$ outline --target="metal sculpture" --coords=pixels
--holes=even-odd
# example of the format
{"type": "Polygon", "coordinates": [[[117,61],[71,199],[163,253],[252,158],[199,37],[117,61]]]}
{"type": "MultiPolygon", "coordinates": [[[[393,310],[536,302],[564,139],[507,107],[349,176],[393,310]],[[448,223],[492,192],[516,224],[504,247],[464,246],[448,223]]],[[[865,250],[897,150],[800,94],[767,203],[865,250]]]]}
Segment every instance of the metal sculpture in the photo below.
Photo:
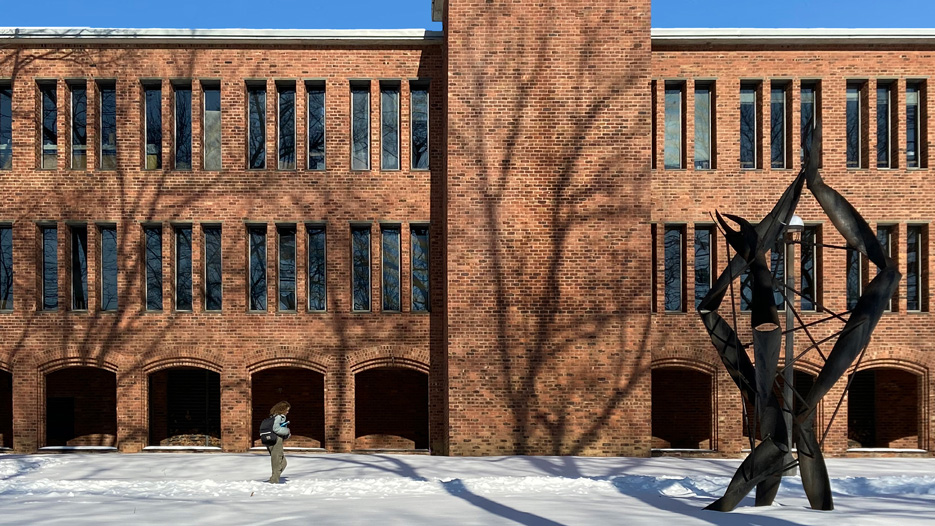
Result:
{"type": "MultiPolygon", "coordinates": [[[[804,167],[782,195],[772,210],[755,226],[738,216],[717,213],[716,217],[730,246],[736,253],[699,305],[697,310],[727,370],[746,400],[755,406],[750,420],[758,426],[762,439],[737,470],[723,496],[705,508],[718,511],[732,511],[755,486],[757,506],[770,505],[777,494],[783,472],[798,464],[804,489],[812,509],[831,510],[833,506],[829,477],[813,425],[817,405],[866,347],[874,329],[902,277],[867,223],[847,200],[824,182],[818,171],[818,154],[808,156],[804,167]],[[800,403],[793,421],[793,432],[797,439],[798,459],[788,462],[792,453],[782,409],[773,389],[778,374],[782,332],[773,292],[774,283],[783,288],[771,275],[765,255],[784,234],[801,196],[804,183],[846,242],[849,250],[857,250],[878,268],[879,272],[865,289],[840,332],[817,378],[808,393],[795,395],[800,403]],[[754,365],[734,328],[717,312],[725,296],[732,288],[732,282],[748,270],[752,283],[752,299],[750,303],[754,365]],[[738,225],[738,230],[731,228],[725,217],[738,225]]],[[[820,144],[821,130],[816,128],[812,144],[820,144]]],[[[792,301],[786,301],[787,308],[792,308],[792,301]]]]}

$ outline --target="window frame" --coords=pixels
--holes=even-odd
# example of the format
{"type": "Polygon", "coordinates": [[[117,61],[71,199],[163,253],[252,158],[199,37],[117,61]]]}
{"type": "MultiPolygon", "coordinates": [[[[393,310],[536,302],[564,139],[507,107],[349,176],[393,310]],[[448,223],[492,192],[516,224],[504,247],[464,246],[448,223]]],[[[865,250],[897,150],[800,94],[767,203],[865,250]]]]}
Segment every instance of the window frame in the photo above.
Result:
{"type": "Polygon", "coordinates": [[[664,313],[681,313],[686,312],[686,224],[669,223],[664,225],[663,234],[663,299],[664,313]],[[672,232],[677,233],[677,267],[671,272],[669,252],[670,244],[669,239],[672,232]],[[674,271],[678,273],[677,296],[670,295],[670,291],[669,280],[670,274],[674,275],[674,271]],[[673,297],[678,304],[677,306],[669,302],[673,297]]]}
{"type": "Polygon", "coordinates": [[[249,80],[245,82],[246,94],[247,127],[246,140],[246,166],[247,170],[264,170],[268,168],[268,145],[267,137],[268,117],[267,113],[268,97],[268,92],[266,80],[249,80]],[[259,136],[262,140],[260,144],[263,152],[257,151],[256,154],[257,158],[262,152],[262,166],[253,166],[252,156],[254,156],[252,143],[254,131],[253,112],[253,93],[263,93],[262,105],[257,105],[258,108],[262,108],[262,113],[258,113],[257,118],[262,122],[256,125],[261,126],[259,136]]]}
{"type": "Polygon", "coordinates": [[[350,263],[351,273],[351,309],[352,313],[369,313],[373,311],[373,294],[372,290],[373,280],[373,270],[372,223],[352,223],[350,228],[351,238],[350,263]],[[357,300],[356,296],[357,282],[358,277],[355,265],[355,232],[366,232],[367,236],[367,274],[366,279],[367,307],[362,309],[357,308],[357,300]]]}
{"type": "Polygon", "coordinates": [[[0,138],[3,138],[4,132],[8,134],[9,142],[7,143],[0,141],[0,170],[5,171],[12,170],[13,146],[13,88],[12,81],[8,79],[0,79],[0,138]],[[8,159],[9,165],[4,166],[4,158],[8,159]],[[8,107],[9,113],[5,114],[2,109],[8,107]]]}
{"type": "Polygon", "coordinates": [[[119,310],[119,238],[116,224],[97,224],[99,244],[98,248],[99,256],[99,267],[98,272],[99,282],[98,287],[99,291],[98,310],[101,312],[115,312],[119,310]],[[114,255],[113,281],[114,289],[114,308],[105,308],[105,282],[109,281],[105,276],[105,252],[104,231],[113,231],[114,255]]]}
{"type": "Polygon", "coordinates": [[[926,121],[925,117],[926,83],[926,79],[908,79],[906,82],[906,128],[907,132],[906,141],[906,168],[912,170],[926,168],[927,164],[923,155],[925,143],[926,121]],[[915,124],[914,128],[915,136],[915,146],[914,150],[910,150],[909,145],[909,120],[910,93],[915,94],[915,124]],[[912,151],[915,155],[915,160],[910,160],[909,155],[912,151]]]}
{"type": "Polygon", "coordinates": [[[894,131],[896,120],[894,113],[896,109],[896,101],[895,93],[897,86],[896,80],[878,79],[876,86],[876,132],[877,136],[876,153],[876,169],[892,169],[897,167],[893,151],[896,145],[894,131]],[[882,91],[886,96],[886,111],[885,116],[886,120],[885,125],[881,126],[880,117],[880,97],[882,91]],[[881,151],[881,130],[886,140],[885,148],[881,151]],[[885,160],[881,161],[880,157],[881,153],[885,154],[885,160]]]}
{"type": "Polygon", "coordinates": [[[372,168],[372,139],[371,135],[372,131],[372,102],[370,80],[365,81],[352,81],[350,84],[350,101],[351,105],[350,134],[350,151],[351,155],[350,164],[351,171],[370,171],[372,168]],[[362,167],[355,164],[357,156],[357,151],[355,117],[357,98],[361,94],[366,94],[366,120],[367,126],[363,151],[365,149],[365,166],[362,167]]]}
{"type": "Polygon", "coordinates": [[[13,235],[13,224],[8,222],[0,222],[0,270],[5,273],[0,275],[0,294],[6,293],[0,296],[0,312],[11,312],[14,310],[15,290],[14,288],[15,266],[14,254],[15,250],[15,239],[13,235]],[[9,240],[9,253],[4,253],[3,236],[5,231],[8,232],[9,240]],[[8,259],[9,267],[5,268],[8,259]]]}
{"type": "Polygon", "coordinates": [[[177,171],[191,171],[194,169],[193,148],[194,144],[193,129],[194,92],[191,80],[176,80],[171,83],[173,95],[172,101],[173,117],[173,169],[177,171]],[[188,121],[187,125],[188,129],[188,167],[179,167],[179,154],[180,148],[179,131],[179,99],[180,93],[188,92],[188,121]]]}
{"type": "Polygon", "coordinates": [[[305,226],[306,250],[306,271],[305,275],[306,279],[306,311],[312,313],[320,313],[328,311],[327,305],[328,295],[327,246],[327,227],[325,223],[307,223],[305,226]],[[320,230],[322,238],[322,258],[321,262],[322,280],[321,282],[324,292],[322,301],[323,309],[312,309],[311,304],[312,294],[311,290],[312,284],[310,273],[313,267],[311,259],[312,255],[312,241],[311,243],[312,230],[320,230]]]}
{"type": "Polygon", "coordinates": [[[762,169],[761,148],[762,139],[760,130],[762,125],[760,115],[762,111],[761,96],[762,84],[762,80],[749,80],[740,82],[740,106],[739,110],[740,140],[740,170],[753,170],[762,169]],[[752,143],[750,151],[753,159],[745,161],[743,157],[744,153],[743,143],[744,139],[744,131],[745,125],[743,113],[745,104],[752,104],[752,119],[750,137],[752,143]],[[744,101],[745,95],[749,95],[745,91],[749,91],[754,101],[744,101]]]}
{"type": "Polygon", "coordinates": [[[805,79],[800,82],[799,90],[800,104],[800,117],[799,121],[800,141],[800,164],[804,163],[806,152],[806,136],[808,136],[808,141],[809,153],[816,151],[820,153],[820,149],[814,150],[814,132],[819,125],[821,113],[821,81],[817,79],[805,79]],[[804,121],[805,94],[806,90],[811,90],[811,117],[808,121],[804,121]],[[810,122],[810,126],[806,134],[806,127],[810,122]]]}
{"type": "Polygon", "coordinates": [[[223,124],[222,93],[220,81],[204,79],[200,81],[201,87],[201,95],[202,109],[201,114],[202,120],[201,124],[202,142],[202,168],[206,171],[221,171],[223,168],[223,124]],[[215,90],[218,95],[218,119],[217,134],[218,164],[217,168],[208,166],[208,159],[209,145],[214,141],[209,141],[207,121],[208,119],[208,106],[207,102],[208,92],[214,92],[215,90]]]}
{"type": "Polygon", "coordinates": [[[695,80],[694,85],[694,125],[693,166],[694,170],[711,170],[716,169],[715,149],[716,143],[716,80],[695,80]],[[707,115],[703,120],[707,125],[707,142],[706,147],[707,159],[699,158],[699,144],[704,144],[705,140],[699,140],[699,130],[704,129],[699,124],[699,92],[707,92],[707,115]],[[707,162],[707,166],[699,166],[699,163],[707,162]]]}
{"type": "Polygon", "coordinates": [[[223,227],[221,223],[201,223],[202,236],[203,270],[204,280],[202,290],[204,300],[203,309],[205,313],[219,313],[223,311],[224,284],[223,277],[223,227]],[[208,230],[214,230],[215,228],[218,233],[218,252],[217,256],[218,272],[218,286],[220,291],[219,308],[215,309],[209,308],[209,284],[211,281],[209,278],[209,268],[210,260],[208,252],[208,230]]]}
{"type": "Polygon", "coordinates": [[[277,312],[290,313],[297,313],[299,301],[298,286],[298,229],[296,223],[276,223],[277,247],[277,312]],[[292,308],[283,308],[282,304],[283,284],[283,231],[291,231],[292,239],[292,264],[293,268],[292,275],[292,286],[293,304],[292,308]]]}
{"type": "Polygon", "coordinates": [[[380,281],[381,303],[381,312],[398,313],[403,312],[402,289],[402,277],[403,273],[402,256],[402,229],[400,223],[386,223],[380,225],[380,252],[381,258],[380,281]],[[396,279],[397,284],[396,297],[397,308],[387,308],[387,269],[388,271],[386,246],[387,240],[385,235],[389,232],[395,232],[396,236],[396,242],[395,246],[397,258],[396,279]]]}
{"type": "MultiPolygon", "coordinates": [[[[117,139],[118,132],[117,119],[117,97],[116,80],[101,79],[96,81],[98,109],[97,121],[98,127],[97,148],[98,158],[97,165],[101,171],[113,171],[118,168],[117,155],[118,150],[117,139]],[[113,155],[106,156],[113,159],[113,167],[107,167],[104,165],[105,153],[104,113],[105,115],[104,95],[105,91],[113,91],[114,140],[113,143],[113,155]]],[[[110,152],[109,144],[106,151],[110,152]]]]}
{"type": "Polygon", "coordinates": [[[87,82],[83,80],[66,81],[68,87],[70,104],[69,119],[69,145],[70,149],[69,162],[69,168],[72,170],[87,170],[87,117],[88,97],[87,82]],[[76,99],[76,95],[82,91],[84,95],[84,122],[83,126],[84,138],[84,144],[76,144],[76,137],[80,135],[76,133],[76,115],[78,105],[76,99]],[[76,166],[76,152],[83,152],[84,158],[83,166],[76,166]]]}
{"type": "Polygon", "coordinates": [[[174,239],[173,292],[174,290],[173,309],[176,312],[193,312],[194,310],[194,249],[194,228],[192,223],[178,223],[172,225],[174,239]],[[182,265],[180,245],[181,240],[180,233],[186,229],[188,232],[188,281],[188,297],[190,304],[187,308],[180,307],[179,305],[180,277],[181,279],[180,269],[182,265]]]}
{"type": "Polygon", "coordinates": [[[869,82],[865,80],[850,80],[846,82],[845,105],[845,157],[847,169],[866,169],[868,164],[868,151],[867,138],[869,134],[864,131],[865,112],[868,112],[868,98],[866,92],[869,82]],[[851,100],[856,100],[856,136],[852,141],[848,124],[849,104],[851,100]],[[856,161],[849,160],[851,143],[856,144],[856,161]],[[856,98],[851,97],[852,89],[856,98]]]}
{"type": "Polygon", "coordinates": [[[298,169],[298,159],[296,147],[298,143],[297,138],[297,126],[298,122],[296,111],[298,107],[297,102],[298,91],[295,81],[276,81],[277,103],[276,135],[277,141],[277,169],[281,171],[294,171],[298,169]],[[283,102],[283,92],[292,92],[292,110],[291,114],[292,128],[292,166],[284,166],[283,155],[283,142],[284,138],[282,126],[283,102]]]}
{"type": "Polygon", "coordinates": [[[800,296],[798,303],[800,312],[817,312],[821,310],[823,290],[822,272],[823,250],[822,223],[806,223],[800,238],[801,242],[799,248],[797,260],[798,272],[797,279],[800,296]],[[805,273],[806,257],[805,248],[809,244],[811,248],[812,270],[812,286],[814,290],[811,300],[812,305],[809,309],[804,306],[805,297],[805,273]],[[805,239],[807,231],[811,233],[812,241],[807,244],[805,239]]]}
{"type": "Polygon", "coordinates": [[[928,259],[928,224],[911,223],[907,224],[907,271],[906,275],[907,287],[907,312],[928,312],[928,281],[927,277],[928,259]],[[913,267],[915,271],[916,281],[915,287],[916,291],[915,298],[909,295],[909,281],[913,267]],[[911,265],[910,241],[914,232],[916,237],[915,245],[916,245],[915,263],[911,265]],[[917,303],[917,308],[910,308],[912,302],[917,303]]]}
{"type": "Polygon", "coordinates": [[[90,307],[90,301],[88,283],[88,229],[86,223],[66,223],[69,236],[69,270],[70,306],[69,310],[75,312],[88,312],[90,307]],[[77,251],[76,238],[81,238],[83,233],[83,254],[77,251]],[[79,306],[78,297],[76,288],[82,288],[84,307],[79,306]],[[83,256],[83,268],[82,270],[80,256],[83,256]]]}
{"type": "Polygon", "coordinates": [[[269,291],[268,286],[269,272],[268,227],[266,223],[247,223],[247,264],[246,268],[247,272],[247,309],[248,313],[265,313],[269,311],[269,291]],[[262,232],[263,246],[263,272],[262,279],[263,283],[262,287],[264,303],[263,308],[254,308],[254,288],[255,286],[253,274],[254,270],[253,259],[254,243],[253,236],[254,232],[262,232]]]}
{"type": "Polygon", "coordinates": [[[142,260],[143,266],[143,303],[144,311],[148,313],[160,313],[164,311],[165,292],[164,259],[164,229],[162,223],[143,223],[143,256],[142,260]],[[148,245],[149,240],[148,235],[149,231],[158,232],[160,253],[159,254],[159,308],[150,308],[149,285],[150,275],[150,271],[153,267],[149,264],[148,245]]]}
{"type": "Polygon", "coordinates": [[[325,171],[327,167],[327,95],[326,84],[324,80],[309,80],[305,82],[306,114],[307,123],[306,130],[306,169],[310,171],[325,171]],[[311,134],[312,128],[311,121],[312,112],[311,95],[321,93],[320,119],[321,127],[321,167],[311,168],[312,150],[312,145],[311,134]]]}
{"type": "Polygon", "coordinates": [[[40,151],[40,170],[53,170],[57,169],[58,143],[59,135],[57,128],[58,113],[59,109],[57,82],[54,80],[40,80],[36,82],[39,89],[40,103],[39,143],[40,151]],[[55,104],[53,123],[55,127],[51,132],[54,136],[54,144],[46,144],[47,135],[46,130],[47,111],[46,106],[46,90],[51,90],[54,106],[55,104]],[[47,156],[52,156],[53,161],[51,166],[47,166],[47,156]]]}
{"type": "Polygon", "coordinates": [[[141,82],[143,97],[143,139],[142,143],[143,157],[143,170],[148,171],[159,170],[163,169],[163,158],[162,143],[164,139],[162,101],[162,85],[161,80],[145,80],[141,82]],[[159,97],[158,111],[159,140],[152,144],[157,151],[154,155],[155,166],[150,166],[149,160],[150,132],[150,109],[149,92],[158,91],[159,97]]]}
{"type": "Polygon", "coordinates": [[[770,83],[770,168],[774,170],[786,170],[792,167],[789,145],[791,141],[791,82],[777,80],[770,83]],[[778,134],[781,159],[777,162],[774,151],[778,134]],[[777,103],[781,103],[781,109],[779,119],[773,114],[777,103]],[[778,122],[782,128],[778,132],[774,129],[778,122]],[[778,92],[780,96],[781,101],[774,100],[778,92]]]}
{"type": "Polygon", "coordinates": [[[409,308],[411,313],[418,313],[427,314],[431,312],[431,300],[432,296],[431,289],[431,224],[427,222],[423,223],[409,223],[410,237],[410,288],[409,286],[410,297],[409,308]],[[414,298],[413,291],[416,281],[414,278],[416,268],[414,263],[417,259],[414,254],[415,250],[415,244],[413,240],[415,232],[420,229],[425,229],[425,243],[426,247],[425,251],[426,255],[425,259],[426,267],[424,270],[426,275],[425,305],[425,309],[417,309],[414,304],[414,298]]]}
{"type": "Polygon", "coordinates": [[[693,248],[694,252],[693,257],[693,279],[695,308],[697,309],[705,295],[709,292],[716,280],[717,243],[716,238],[716,225],[709,223],[699,223],[694,226],[693,239],[693,248]],[[704,285],[704,294],[699,294],[699,286],[698,275],[700,271],[699,265],[699,261],[704,259],[699,257],[698,244],[698,235],[702,232],[707,233],[707,279],[704,285]]]}
{"type": "Polygon", "coordinates": [[[685,125],[686,113],[685,109],[686,89],[686,82],[681,80],[664,81],[663,104],[664,108],[663,131],[663,169],[668,170],[680,170],[685,168],[685,144],[686,140],[685,125]],[[669,130],[670,120],[669,109],[671,109],[675,117],[674,122],[678,125],[676,130],[669,130]],[[673,109],[670,106],[670,95],[677,95],[678,107],[673,109]],[[670,147],[674,156],[677,156],[677,163],[672,165],[668,162],[670,147]]]}
{"type": "Polygon", "coordinates": [[[402,166],[401,159],[402,155],[401,144],[401,81],[380,81],[380,167],[381,171],[400,171],[402,166]],[[386,111],[384,94],[395,93],[395,109],[395,122],[395,132],[396,162],[395,166],[387,166],[387,160],[385,142],[387,130],[386,111]]]}
{"type": "Polygon", "coordinates": [[[53,312],[59,310],[59,294],[58,273],[59,275],[58,248],[59,244],[58,237],[58,225],[53,222],[44,222],[38,224],[39,230],[39,289],[38,287],[39,299],[38,305],[41,312],[53,312]],[[49,254],[46,249],[46,231],[55,231],[55,249],[53,252],[54,258],[54,262],[49,260],[49,254]],[[55,304],[50,306],[46,303],[47,291],[47,285],[50,281],[49,277],[54,279],[50,280],[55,283],[55,304]],[[54,276],[49,276],[46,271],[49,270],[49,262],[54,263],[54,276]]]}
{"type": "Polygon", "coordinates": [[[410,167],[411,171],[431,171],[431,129],[430,118],[431,114],[430,105],[431,100],[430,91],[430,80],[413,80],[409,81],[410,97],[410,167]],[[414,102],[413,96],[416,92],[425,94],[425,167],[418,167],[416,164],[414,131],[416,128],[416,112],[412,110],[416,106],[414,102]]]}

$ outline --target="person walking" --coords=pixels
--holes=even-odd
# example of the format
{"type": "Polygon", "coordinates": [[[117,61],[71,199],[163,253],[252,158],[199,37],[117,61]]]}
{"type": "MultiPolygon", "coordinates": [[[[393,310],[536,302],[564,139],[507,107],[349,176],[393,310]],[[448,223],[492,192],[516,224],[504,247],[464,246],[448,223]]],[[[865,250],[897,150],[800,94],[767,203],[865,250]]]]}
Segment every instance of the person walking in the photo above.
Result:
{"type": "Polygon", "coordinates": [[[283,442],[292,435],[288,426],[289,422],[286,417],[292,405],[285,401],[281,401],[273,406],[270,411],[270,416],[274,417],[273,426],[273,431],[276,436],[276,443],[267,447],[270,454],[272,473],[268,483],[278,484],[280,481],[280,476],[287,464],[284,454],[283,447],[283,442]]]}

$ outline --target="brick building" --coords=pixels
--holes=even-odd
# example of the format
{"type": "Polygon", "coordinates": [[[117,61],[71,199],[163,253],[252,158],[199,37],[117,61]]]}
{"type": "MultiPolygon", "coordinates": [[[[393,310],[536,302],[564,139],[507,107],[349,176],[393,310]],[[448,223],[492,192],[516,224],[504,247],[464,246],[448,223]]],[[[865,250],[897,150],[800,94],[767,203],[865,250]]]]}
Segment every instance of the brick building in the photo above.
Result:
{"type": "MultiPolygon", "coordinates": [[[[902,30],[650,30],[650,0],[605,3],[435,0],[431,9],[444,31],[0,29],[0,446],[23,452],[90,446],[129,452],[174,447],[243,451],[255,445],[259,421],[280,398],[292,402],[293,446],[327,451],[408,450],[457,455],[522,454],[644,455],[676,448],[734,457],[746,446],[740,398],[694,312],[693,299],[726,263],[727,251],[709,215],[716,209],[756,219],[764,214],[799,169],[803,134],[822,123],[823,176],[861,211],[898,260],[904,280],[842,399],[847,379],[827,397],[818,416],[829,455],[866,454],[876,448],[926,456],[934,429],[928,240],[930,218],[928,72],[935,69],[935,32],[902,30]]],[[[805,198],[798,212],[807,224],[794,268],[811,300],[794,299],[805,324],[843,312],[873,270],[840,248],[841,239],[813,201],[805,198]]],[[[818,351],[809,350],[795,368],[796,385],[807,385],[822,363],[818,351]]],[[[817,340],[837,330],[828,322],[810,331],[817,340]]]]}

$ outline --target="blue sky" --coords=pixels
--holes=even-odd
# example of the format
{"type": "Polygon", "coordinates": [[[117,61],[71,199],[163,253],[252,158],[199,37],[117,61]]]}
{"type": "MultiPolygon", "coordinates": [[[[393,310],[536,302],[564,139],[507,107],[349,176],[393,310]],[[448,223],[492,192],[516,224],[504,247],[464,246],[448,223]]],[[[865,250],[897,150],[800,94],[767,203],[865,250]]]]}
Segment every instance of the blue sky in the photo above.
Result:
{"type": "MultiPolygon", "coordinates": [[[[44,0],[38,4],[24,0],[0,0],[0,26],[44,26],[230,28],[386,29],[411,28],[441,29],[441,25],[431,21],[431,0],[307,0],[303,2],[274,2],[258,0],[44,0]]],[[[781,0],[767,1],[745,0],[653,0],[653,27],[935,27],[935,0],[902,0],[890,3],[879,0],[781,0]]]]}

